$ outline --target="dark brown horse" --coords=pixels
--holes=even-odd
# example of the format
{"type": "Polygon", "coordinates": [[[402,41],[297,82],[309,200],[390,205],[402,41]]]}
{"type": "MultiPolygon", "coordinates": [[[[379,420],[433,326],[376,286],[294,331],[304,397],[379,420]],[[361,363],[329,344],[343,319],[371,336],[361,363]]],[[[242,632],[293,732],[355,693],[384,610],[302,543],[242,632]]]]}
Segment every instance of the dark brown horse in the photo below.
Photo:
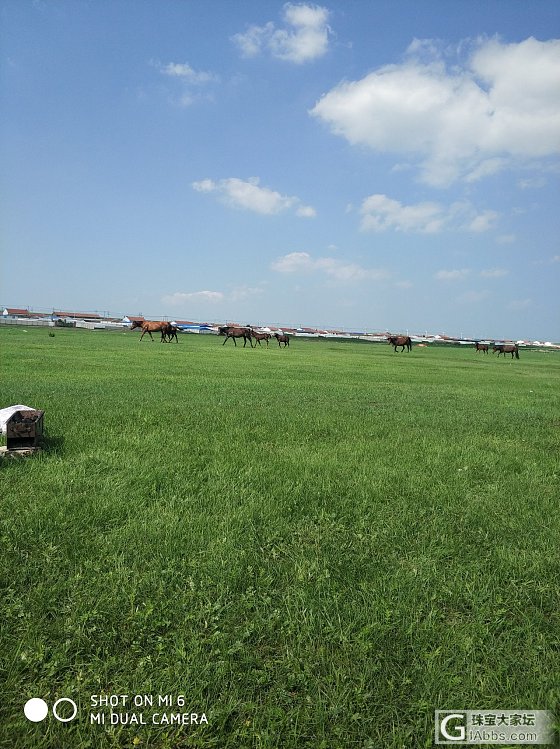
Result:
{"type": "Polygon", "coordinates": [[[290,340],[288,335],[284,334],[275,333],[274,336],[277,339],[279,347],[281,347],[281,344],[284,343],[284,347],[289,346],[289,340],[290,340]]]}
{"type": "Polygon", "coordinates": [[[226,336],[222,346],[226,343],[229,338],[233,339],[235,347],[237,338],[244,338],[244,348],[247,342],[248,341],[252,349],[253,348],[252,339],[251,341],[252,332],[251,328],[247,327],[227,326],[220,326],[218,329],[218,335],[226,336]]]}
{"type": "Polygon", "coordinates": [[[489,344],[483,344],[478,341],[474,341],[476,353],[477,352],[481,351],[488,355],[489,348],[489,344]]]}
{"type": "Polygon", "coordinates": [[[171,343],[174,338],[178,344],[178,339],[177,335],[178,327],[169,323],[166,330],[162,331],[163,337],[167,339],[167,341],[171,343]]]}
{"type": "Polygon", "coordinates": [[[507,355],[507,353],[511,353],[511,359],[515,358],[519,359],[519,352],[517,344],[502,344],[498,345],[494,344],[493,349],[493,353],[498,352],[498,359],[501,354],[507,355]]]}
{"type": "Polygon", "coordinates": [[[268,346],[271,335],[269,333],[265,332],[257,332],[253,330],[252,331],[252,338],[255,339],[259,346],[261,345],[261,341],[264,340],[266,341],[267,348],[268,346]]]}
{"type": "Polygon", "coordinates": [[[389,344],[393,345],[395,353],[397,351],[397,347],[401,346],[401,351],[402,353],[406,347],[408,352],[410,352],[412,348],[412,344],[410,336],[387,336],[387,340],[389,344]]]}
{"type": "Polygon", "coordinates": [[[167,331],[170,326],[169,322],[157,321],[135,321],[132,322],[130,330],[138,328],[142,328],[142,334],[139,341],[141,341],[145,334],[148,333],[152,341],[154,340],[152,334],[154,332],[161,332],[161,342],[166,342],[167,331]]]}

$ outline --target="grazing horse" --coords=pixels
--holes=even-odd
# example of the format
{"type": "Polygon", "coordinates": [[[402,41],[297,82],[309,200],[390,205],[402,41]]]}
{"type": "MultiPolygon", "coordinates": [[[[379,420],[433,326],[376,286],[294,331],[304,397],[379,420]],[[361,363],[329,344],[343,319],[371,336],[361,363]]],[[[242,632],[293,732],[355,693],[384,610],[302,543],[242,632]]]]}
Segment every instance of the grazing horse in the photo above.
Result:
{"type": "Polygon", "coordinates": [[[135,321],[132,322],[130,330],[138,328],[142,328],[142,334],[139,341],[141,341],[145,334],[148,333],[152,341],[154,340],[152,334],[154,332],[161,332],[161,342],[166,342],[166,337],[168,329],[171,325],[167,322],[157,321],[135,321]]]}
{"type": "Polygon", "coordinates": [[[218,329],[218,335],[222,335],[226,337],[222,345],[223,345],[227,342],[228,338],[232,338],[236,347],[236,338],[244,338],[244,343],[243,347],[245,347],[247,342],[248,341],[252,349],[253,347],[251,338],[252,334],[252,329],[247,327],[225,326],[220,326],[218,329]]]}
{"type": "Polygon", "coordinates": [[[252,331],[252,338],[254,338],[260,346],[263,339],[265,341],[268,348],[269,340],[271,336],[269,333],[263,332],[260,333],[253,330],[252,331]]]}
{"type": "Polygon", "coordinates": [[[511,359],[515,358],[519,359],[519,352],[517,344],[513,345],[509,345],[503,344],[498,345],[494,344],[493,349],[493,353],[498,352],[498,359],[501,354],[504,354],[504,358],[506,353],[511,353],[511,359]]]}
{"type": "Polygon", "coordinates": [[[281,343],[284,343],[284,347],[289,346],[289,339],[288,335],[275,333],[274,336],[277,339],[279,347],[281,347],[281,343]]]}
{"type": "Polygon", "coordinates": [[[397,351],[397,347],[401,346],[401,353],[403,352],[406,346],[408,352],[410,352],[412,348],[412,344],[410,336],[387,336],[387,340],[389,344],[393,345],[395,353],[397,351]]]}
{"type": "Polygon", "coordinates": [[[489,348],[488,344],[482,344],[478,341],[474,341],[476,353],[477,352],[481,351],[488,355],[488,353],[489,348]]]}

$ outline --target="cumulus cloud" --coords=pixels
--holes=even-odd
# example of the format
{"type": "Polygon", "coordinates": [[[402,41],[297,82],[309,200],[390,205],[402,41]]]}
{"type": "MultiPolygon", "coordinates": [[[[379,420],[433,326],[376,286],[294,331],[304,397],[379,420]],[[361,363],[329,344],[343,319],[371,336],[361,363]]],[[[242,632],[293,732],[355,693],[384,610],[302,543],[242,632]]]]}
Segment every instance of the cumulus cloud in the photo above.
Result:
{"type": "Polygon", "coordinates": [[[541,41],[530,37],[521,43],[505,44],[497,39],[478,40],[465,64],[455,59],[448,65],[435,43],[416,43],[402,63],[382,67],[355,81],[344,81],[323,96],[309,113],[326,123],[334,133],[343,137],[353,144],[414,159],[424,182],[437,187],[445,187],[457,180],[477,181],[517,162],[526,164],[527,160],[555,156],[560,152],[560,40],[541,41]]]}
{"type": "Polygon", "coordinates": [[[190,292],[176,292],[162,297],[162,303],[174,306],[181,306],[188,303],[207,302],[216,303],[224,300],[224,293],[217,291],[202,290],[204,291],[190,292]]]}
{"type": "Polygon", "coordinates": [[[390,198],[383,194],[374,194],[363,200],[360,210],[361,219],[361,229],[368,231],[382,232],[391,229],[402,231],[413,231],[427,233],[438,233],[443,227],[445,220],[444,209],[437,203],[427,202],[406,206],[395,200],[390,198]]]}
{"type": "Polygon", "coordinates": [[[330,30],[328,24],[329,12],[326,8],[315,5],[286,3],[283,10],[283,27],[279,28],[271,21],[262,26],[251,25],[246,32],[234,35],[232,39],[244,57],[254,57],[267,50],[275,58],[300,64],[317,59],[325,54],[328,48],[330,30]]]}
{"type": "Polygon", "coordinates": [[[485,278],[499,278],[508,275],[509,271],[505,269],[499,268],[483,270],[480,273],[481,276],[485,278]]]}
{"type": "Polygon", "coordinates": [[[170,77],[177,78],[190,84],[197,85],[202,85],[211,82],[217,81],[218,77],[214,73],[203,71],[196,71],[187,63],[169,63],[165,65],[159,65],[160,72],[170,77]]]}
{"type": "Polygon", "coordinates": [[[490,210],[486,210],[481,213],[473,217],[469,223],[467,229],[478,234],[489,230],[496,222],[498,218],[497,212],[490,210]]]}
{"type": "Polygon", "coordinates": [[[208,71],[198,71],[194,69],[187,63],[178,63],[172,62],[165,64],[158,62],[153,62],[162,75],[175,80],[178,84],[180,93],[175,100],[180,106],[188,106],[200,97],[204,95],[200,91],[209,84],[219,82],[219,77],[215,74],[208,71]]]}
{"type": "Polygon", "coordinates": [[[441,270],[436,273],[435,278],[442,281],[451,281],[462,280],[466,278],[470,273],[470,269],[457,269],[453,270],[441,270]]]}
{"type": "Polygon", "coordinates": [[[165,304],[176,307],[183,307],[187,305],[194,305],[199,303],[212,304],[218,304],[224,302],[240,302],[262,294],[264,290],[262,287],[251,287],[244,285],[237,286],[227,292],[206,290],[191,292],[177,292],[163,296],[161,301],[165,304]]]}
{"type": "Polygon", "coordinates": [[[466,231],[479,233],[489,230],[497,220],[498,214],[491,210],[477,211],[470,203],[465,201],[446,206],[436,202],[422,202],[417,204],[405,205],[383,194],[374,194],[364,199],[360,207],[361,221],[361,229],[365,231],[384,232],[388,230],[434,234],[447,230],[466,231]]]}
{"type": "Polygon", "coordinates": [[[316,216],[315,208],[304,205],[298,197],[282,195],[278,192],[266,187],[261,187],[258,178],[254,177],[247,181],[236,178],[223,179],[217,182],[207,179],[191,183],[194,190],[204,193],[217,193],[228,205],[266,215],[273,215],[291,209],[299,216],[307,218],[316,216]]]}
{"type": "Polygon", "coordinates": [[[324,257],[314,258],[307,252],[293,252],[277,258],[271,265],[271,270],[282,273],[305,273],[320,272],[339,281],[346,281],[379,280],[388,277],[387,271],[379,269],[367,269],[353,263],[348,263],[335,258],[324,257]]]}

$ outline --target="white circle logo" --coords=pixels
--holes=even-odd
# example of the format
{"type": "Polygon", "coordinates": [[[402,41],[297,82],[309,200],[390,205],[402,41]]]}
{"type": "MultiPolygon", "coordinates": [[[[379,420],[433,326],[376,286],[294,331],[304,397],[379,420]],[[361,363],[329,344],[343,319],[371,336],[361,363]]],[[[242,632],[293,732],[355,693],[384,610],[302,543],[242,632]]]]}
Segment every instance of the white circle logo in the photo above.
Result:
{"type": "Polygon", "coordinates": [[[24,714],[29,721],[38,722],[44,720],[48,713],[48,705],[42,698],[32,698],[25,703],[24,710],[24,714]]]}
{"type": "Polygon", "coordinates": [[[54,704],[52,708],[53,715],[58,721],[63,722],[68,722],[74,719],[77,713],[77,705],[72,699],[68,698],[59,698],[54,704]],[[70,717],[60,717],[57,712],[57,706],[65,702],[70,703],[73,707],[73,711],[70,717]]]}

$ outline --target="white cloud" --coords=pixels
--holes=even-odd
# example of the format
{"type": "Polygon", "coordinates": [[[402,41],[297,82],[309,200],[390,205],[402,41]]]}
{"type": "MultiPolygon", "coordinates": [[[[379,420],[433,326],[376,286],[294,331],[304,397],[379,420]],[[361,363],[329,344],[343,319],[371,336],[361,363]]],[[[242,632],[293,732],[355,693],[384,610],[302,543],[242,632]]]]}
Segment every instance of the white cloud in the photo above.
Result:
{"type": "Polygon", "coordinates": [[[405,205],[383,194],[374,194],[363,200],[360,210],[361,219],[361,229],[365,231],[383,232],[389,230],[435,234],[445,230],[466,231],[479,233],[491,229],[499,215],[490,209],[479,213],[469,202],[457,202],[448,207],[436,202],[425,202],[409,205],[405,205]]]}
{"type": "Polygon", "coordinates": [[[314,217],[316,213],[314,208],[302,204],[299,198],[292,196],[285,196],[266,187],[260,187],[258,178],[254,177],[246,181],[236,178],[223,179],[218,182],[207,179],[192,183],[192,187],[197,191],[207,193],[215,192],[223,198],[228,205],[266,215],[273,215],[291,209],[300,217],[314,217]]]}
{"type": "Polygon", "coordinates": [[[296,209],[296,215],[303,217],[311,217],[311,218],[316,216],[316,211],[313,207],[309,206],[302,205],[296,209]]]}
{"type": "Polygon", "coordinates": [[[265,290],[261,287],[250,287],[245,285],[243,286],[239,286],[234,288],[227,296],[229,300],[234,302],[241,301],[257,296],[261,295],[265,290]]]}
{"type": "Polygon", "coordinates": [[[374,194],[363,200],[360,210],[362,216],[361,229],[368,231],[382,232],[392,228],[398,231],[413,231],[425,233],[437,233],[442,229],[446,219],[444,213],[444,209],[437,203],[427,202],[406,206],[397,201],[382,194],[374,194]]]}
{"type": "Polygon", "coordinates": [[[538,189],[544,187],[547,183],[546,179],[541,176],[532,178],[520,179],[517,182],[518,187],[521,189],[538,189]]]}
{"type": "Polygon", "coordinates": [[[499,172],[508,166],[508,160],[500,157],[493,158],[490,158],[480,162],[470,173],[465,176],[465,181],[469,183],[475,182],[499,172]]]}
{"type": "Polygon", "coordinates": [[[165,64],[158,62],[154,62],[155,67],[159,70],[161,74],[177,81],[179,86],[180,93],[174,102],[183,107],[189,106],[197,99],[203,98],[204,94],[200,91],[210,84],[218,82],[219,78],[216,74],[206,71],[197,71],[191,67],[188,63],[178,63],[172,62],[165,64]]]}
{"type": "Polygon", "coordinates": [[[309,113],[327,124],[335,134],[343,136],[353,145],[365,145],[378,152],[388,152],[415,158],[423,181],[434,186],[444,187],[459,179],[474,181],[495,173],[507,165],[544,157],[557,156],[560,151],[560,39],[542,42],[529,38],[520,43],[504,44],[497,39],[479,40],[466,65],[451,64],[448,68],[434,45],[419,41],[402,64],[384,66],[356,81],[344,81],[323,96],[309,113]]]}
{"type": "Polygon", "coordinates": [[[207,302],[216,303],[224,300],[224,293],[217,291],[202,290],[204,291],[190,292],[176,292],[162,297],[162,303],[174,306],[181,306],[188,303],[207,302]]]}
{"type": "Polygon", "coordinates": [[[496,238],[496,242],[500,244],[513,244],[516,240],[516,235],[514,234],[503,234],[505,235],[501,235],[496,238]]]}
{"type": "Polygon", "coordinates": [[[489,269],[480,271],[480,276],[486,278],[498,278],[503,277],[509,274],[508,270],[500,268],[493,269],[489,269]]]}
{"type": "Polygon", "coordinates": [[[159,65],[160,72],[165,75],[179,79],[193,85],[202,85],[211,82],[217,82],[218,78],[214,73],[203,71],[196,71],[187,63],[169,63],[166,65],[159,65]]]}
{"type": "Polygon", "coordinates": [[[439,270],[435,275],[436,280],[448,281],[464,280],[470,273],[470,269],[458,269],[454,270],[439,270]]]}
{"type": "Polygon", "coordinates": [[[326,8],[315,5],[287,3],[284,7],[283,18],[284,28],[277,28],[273,22],[269,22],[262,26],[252,25],[246,32],[234,35],[232,39],[237,45],[243,57],[254,57],[267,49],[273,57],[299,64],[317,59],[325,54],[328,49],[329,35],[330,30],[328,24],[329,12],[326,8]]]}
{"type": "Polygon", "coordinates": [[[481,233],[489,230],[496,222],[498,218],[498,214],[492,210],[486,210],[481,213],[473,217],[467,228],[471,231],[477,233],[481,233]]]}
{"type": "Polygon", "coordinates": [[[532,305],[532,301],[529,297],[524,299],[514,300],[509,303],[508,307],[509,309],[518,311],[526,309],[532,305]]]}
{"type": "Polygon", "coordinates": [[[367,269],[353,263],[347,263],[339,259],[325,257],[313,258],[308,252],[293,252],[278,258],[271,265],[272,270],[282,273],[305,273],[320,272],[339,281],[346,281],[379,280],[387,277],[389,273],[380,269],[367,269]]]}
{"type": "Polygon", "coordinates": [[[206,290],[191,292],[177,292],[163,296],[161,300],[163,304],[178,308],[190,306],[195,306],[201,303],[213,305],[225,302],[240,302],[262,294],[264,290],[263,286],[253,287],[244,285],[237,286],[227,292],[206,290]]]}

